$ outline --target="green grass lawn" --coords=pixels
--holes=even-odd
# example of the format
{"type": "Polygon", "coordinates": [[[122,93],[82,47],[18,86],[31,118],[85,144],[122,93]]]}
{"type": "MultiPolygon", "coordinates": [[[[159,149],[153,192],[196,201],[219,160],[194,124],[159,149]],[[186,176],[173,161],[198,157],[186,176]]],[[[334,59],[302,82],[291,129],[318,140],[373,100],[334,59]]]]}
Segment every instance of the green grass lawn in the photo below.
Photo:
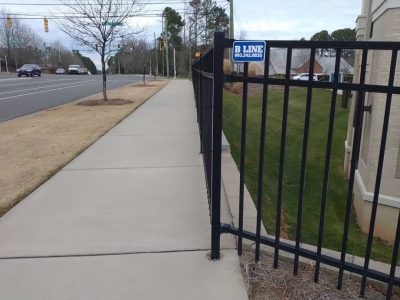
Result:
{"type": "MultiPolygon", "coordinates": [[[[311,120],[310,125],[303,207],[302,242],[316,245],[318,236],[319,220],[327,136],[331,96],[331,91],[314,89],[313,94],[311,120]]],[[[283,229],[292,240],[295,236],[297,207],[299,186],[306,98],[307,89],[302,88],[291,88],[290,93],[283,187],[283,206],[285,225],[283,229]]],[[[346,199],[348,183],[343,171],[344,143],[346,137],[348,110],[340,107],[340,101],[337,101],[333,145],[332,145],[331,168],[328,192],[325,223],[323,247],[340,251],[342,238],[346,199]]],[[[262,217],[268,233],[273,234],[275,230],[276,204],[277,194],[282,110],[283,102],[283,90],[273,89],[269,91],[268,102],[266,145],[263,187],[263,204],[262,217]]],[[[257,194],[259,150],[261,111],[261,92],[248,98],[248,109],[246,167],[245,183],[255,202],[257,199],[257,194]]],[[[238,166],[240,161],[241,119],[241,96],[225,91],[224,96],[223,119],[223,129],[230,143],[233,157],[238,166]]],[[[354,211],[352,211],[348,248],[348,253],[364,257],[367,237],[357,225],[354,211]]],[[[392,246],[381,240],[375,239],[373,245],[371,259],[390,262],[392,250],[392,246]]]]}

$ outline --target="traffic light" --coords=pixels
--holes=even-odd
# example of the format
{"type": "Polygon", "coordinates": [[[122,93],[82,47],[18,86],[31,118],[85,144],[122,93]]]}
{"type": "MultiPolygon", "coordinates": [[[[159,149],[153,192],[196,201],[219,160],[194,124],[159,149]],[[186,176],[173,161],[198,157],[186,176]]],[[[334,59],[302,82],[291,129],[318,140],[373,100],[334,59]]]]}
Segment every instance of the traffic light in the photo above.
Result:
{"type": "Polygon", "coordinates": [[[46,18],[44,18],[44,30],[45,32],[49,32],[48,23],[48,19],[46,18]]]}
{"type": "Polygon", "coordinates": [[[7,25],[8,29],[11,29],[12,27],[12,21],[11,17],[8,16],[7,19],[7,25]]]}
{"type": "Polygon", "coordinates": [[[201,53],[200,52],[196,52],[195,54],[195,58],[198,59],[200,59],[201,55],[201,53]]]}
{"type": "Polygon", "coordinates": [[[165,49],[165,42],[163,38],[161,38],[160,41],[160,49],[161,51],[164,47],[165,49]]]}

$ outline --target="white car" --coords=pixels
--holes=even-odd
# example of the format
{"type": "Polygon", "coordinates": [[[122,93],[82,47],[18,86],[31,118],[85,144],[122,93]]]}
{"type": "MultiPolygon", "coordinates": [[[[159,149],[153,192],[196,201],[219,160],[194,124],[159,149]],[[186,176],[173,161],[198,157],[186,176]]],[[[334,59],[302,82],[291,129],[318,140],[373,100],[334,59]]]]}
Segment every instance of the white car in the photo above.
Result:
{"type": "Polygon", "coordinates": [[[63,68],[58,68],[55,73],[58,74],[65,74],[65,69],[63,68]]]}
{"type": "Polygon", "coordinates": [[[68,68],[68,74],[80,74],[80,68],[82,68],[78,65],[70,65],[68,68]]]}
{"type": "Polygon", "coordinates": [[[82,74],[87,75],[88,73],[88,69],[83,67],[80,67],[79,70],[79,74],[82,74]]]}
{"type": "MultiPolygon", "coordinates": [[[[301,80],[308,81],[309,79],[309,73],[301,73],[293,77],[294,80],[301,80]]],[[[317,75],[314,74],[313,77],[313,81],[318,81],[318,79],[317,75]]]]}

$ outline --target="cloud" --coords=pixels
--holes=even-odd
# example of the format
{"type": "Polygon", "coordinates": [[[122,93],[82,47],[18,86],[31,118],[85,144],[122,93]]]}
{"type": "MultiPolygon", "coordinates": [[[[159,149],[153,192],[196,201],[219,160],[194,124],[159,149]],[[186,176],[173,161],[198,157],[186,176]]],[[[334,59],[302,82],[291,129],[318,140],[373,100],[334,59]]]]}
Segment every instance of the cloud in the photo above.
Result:
{"type": "MultiPolygon", "coordinates": [[[[337,0],[331,1],[317,0],[234,0],[235,33],[237,38],[241,31],[246,31],[248,39],[281,39],[288,40],[292,39],[309,38],[315,33],[325,29],[329,31],[347,27],[354,28],[356,19],[361,11],[362,0],[337,0]]],[[[43,20],[25,20],[28,25],[48,42],[55,40],[61,40],[67,48],[82,48],[58,29],[55,23],[50,20],[50,33],[43,33],[43,20]]],[[[135,30],[142,29],[141,36],[146,36],[149,40],[153,40],[153,31],[158,35],[161,31],[161,17],[136,17],[128,21],[129,26],[135,30]]],[[[6,8],[16,13],[36,13],[40,15],[59,11],[61,7],[41,7],[29,6],[25,7],[8,5],[6,8]]],[[[165,5],[148,5],[143,11],[149,13],[155,10],[161,11],[165,5]]],[[[86,54],[94,59],[97,65],[100,63],[96,54],[86,54]]],[[[174,8],[183,8],[183,5],[173,5],[174,8]]],[[[220,0],[221,5],[226,6],[220,0]]],[[[229,8],[225,11],[229,14],[229,8]]],[[[19,0],[9,0],[15,2],[19,0]]]]}
{"type": "Polygon", "coordinates": [[[247,32],[248,38],[274,39],[299,39],[302,37],[309,38],[315,33],[325,29],[329,31],[347,27],[355,28],[355,21],[361,10],[361,0],[337,0],[333,1],[311,0],[287,0],[283,1],[269,0],[256,1],[244,0],[237,0],[235,7],[235,29],[238,36],[242,30],[247,32]]]}
{"type": "Polygon", "coordinates": [[[297,23],[294,21],[272,21],[270,22],[266,20],[258,20],[254,21],[248,22],[241,27],[241,29],[247,32],[257,32],[264,28],[269,30],[268,31],[280,32],[284,32],[292,30],[297,28],[296,27],[297,23]]]}

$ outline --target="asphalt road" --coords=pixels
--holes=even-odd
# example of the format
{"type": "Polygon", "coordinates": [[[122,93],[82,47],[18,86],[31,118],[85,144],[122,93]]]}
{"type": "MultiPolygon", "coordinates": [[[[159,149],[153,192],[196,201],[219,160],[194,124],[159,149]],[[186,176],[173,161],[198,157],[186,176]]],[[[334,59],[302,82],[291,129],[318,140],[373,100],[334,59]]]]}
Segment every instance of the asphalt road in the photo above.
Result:
{"type": "MultiPolygon", "coordinates": [[[[4,75],[0,74],[0,123],[21,116],[63,104],[101,92],[102,88],[101,76],[97,75],[93,76],[85,75],[48,75],[44,74],[40,77],[29,78],[23,77],[19,78],[14,75],[4,75]]],[[[138,75],[111,75],[107,77],[108,90],[123,86],[142,80],[142,76],[138,75]]]]}

